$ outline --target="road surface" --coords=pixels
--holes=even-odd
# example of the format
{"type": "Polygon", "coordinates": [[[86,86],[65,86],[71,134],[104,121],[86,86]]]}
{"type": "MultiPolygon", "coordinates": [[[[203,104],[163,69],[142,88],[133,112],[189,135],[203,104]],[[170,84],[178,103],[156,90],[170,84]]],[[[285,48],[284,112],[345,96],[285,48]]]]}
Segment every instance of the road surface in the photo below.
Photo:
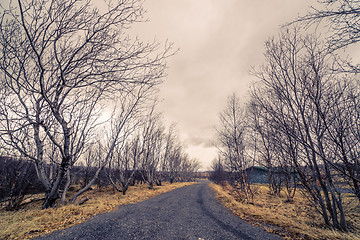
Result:
{"type": "Polygon", "coordinates": [[[208,182],[202,182],[199,184],[180,188],[145,201],[136,204],[124,205],[114,212],[98,215],[84,223],[59,231],[47,236],[37,238],[37,239],[48,240],[73,239],[80,240],[107,239],[105,240],[126,239],[150,239],[159,240],[186,239],[190,240],[233,239],[255,240],[262,239],[283,239],[276,235],[267,233],[262,229],[249,224],[235,216],[216,201],[215,195],[208,186],[208,182]]]}

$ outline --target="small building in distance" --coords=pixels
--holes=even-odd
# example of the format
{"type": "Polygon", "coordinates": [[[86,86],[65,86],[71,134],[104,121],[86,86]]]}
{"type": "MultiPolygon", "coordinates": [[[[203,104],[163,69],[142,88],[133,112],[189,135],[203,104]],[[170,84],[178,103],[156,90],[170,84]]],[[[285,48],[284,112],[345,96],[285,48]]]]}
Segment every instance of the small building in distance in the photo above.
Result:
{"type": "Polygon", "coordinates": [[[246,173],[251,183],[269,183],[269,177],[268,170],[266,167],[258,166],[253,166],[246,169],[246,173]]]}

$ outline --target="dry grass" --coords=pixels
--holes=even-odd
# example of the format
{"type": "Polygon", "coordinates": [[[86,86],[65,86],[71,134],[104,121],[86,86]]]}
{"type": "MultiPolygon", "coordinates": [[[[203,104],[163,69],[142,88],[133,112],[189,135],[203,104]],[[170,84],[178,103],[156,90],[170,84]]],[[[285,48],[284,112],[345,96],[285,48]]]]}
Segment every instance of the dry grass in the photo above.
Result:
{"type": "Polygon", "coordinates": [[[346,196],[345,201],[349,201],[348,210],[348,214],[347,218],[351,227],[351,232],[347,233],[340,232],[327,228],[322,224],[322,220],[315,210],[299,192],[295,195],[294,202],[287,202],[285,195],[275,196],[269,194],[269,188],[266,186],[257,185],[256,188],[259,188],[259,192],[255,195],[253,203],[241,203],[233,189],[228,185],[221,186],[214,183],[209,184],[217,195],[218,200],[226,207],[230,209],[237,216],[250,222],[255,225],[264,227],[269,232],[277,233],[285,237],[285,239],[331,239],[354,240],[360,240],[360,209],[356,201],[350,201],[354,196],[346,196]]]}
{"type": "Polygon", "coordinates": [[[141,185],[130,187],[125,196],[120,193],[114,191],[113,188],[109,187],[100,191],[95,189],[85,193],[79,198],[82,199],[87,197],[91,199],[79,206],[72,204],[56,207],[51,209],[41,210],[41,202],[30,204],[25,208],[15,212],[0,210],[0,239],[27,239],[42,235],[48,234],[56,230],[59,230],[85,221],[94,215],[112,211],[121,205],[136,203],[174,189],[185,186],[195,184],[195,183],[165,183],[160,187],[156,186],[153,190],[148,189],[147,185],[141,185]]]}

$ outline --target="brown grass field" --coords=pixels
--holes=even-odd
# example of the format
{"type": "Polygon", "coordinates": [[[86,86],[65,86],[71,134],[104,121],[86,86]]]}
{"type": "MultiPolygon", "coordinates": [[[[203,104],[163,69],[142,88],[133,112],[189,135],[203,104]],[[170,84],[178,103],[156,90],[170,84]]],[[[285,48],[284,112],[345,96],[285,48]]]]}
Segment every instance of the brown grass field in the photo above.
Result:
{"type": "MultiPolygon", "coordinates": [[[[191,185],[196,183],[163,183],[163,186],[157,186],[152,190],[148,189],[148,185],[139,185],[129,188],[125,196],[118,192],[114,191],[112,187],[104,188],[100,190],[95,189],[87,192],[80,196],[80,200],[86,198],[91,199],[81,205],[68,204],[64,206],[60,206],[50,209],[41,210],[41,201],[27,205],[25,208],[18,211],[6,211],[0,208],[0,239],[29,239],[38,236],[48,234],[56,230],[60,230],[73,225],[81,223],[95,215],[115,210],[118,206],[127,204],[136,203],[166,192],[185,186],[191,185]]],[[[33,197],[41,197],[39,195],[33,197]]]]}
{"type": "Polygon", "coordinates": [[[245,220],[253,224],[264,228],[269,232],[277,233],[281,235],[286,239],[330,239],[353,240],[360,240],[360,207],[358,203],[350,193],[343,200],[347,202],[347,219],[351,228],[348,233],[339,232],[325,227],[322,223],[323,222],[319,214],[315,210],[307,201],[305,197],[298,191],[294,198],[294,202],[287,202],[285,195],[276,196],[270,195],[268,186],[262,185],[253,186],[259,191],[255,194],[253,203],[242,203],[234,190],[227,184],[222,186],[211,182],[210,186],[215,192],[219,201],[236,215],[245,220]]]}

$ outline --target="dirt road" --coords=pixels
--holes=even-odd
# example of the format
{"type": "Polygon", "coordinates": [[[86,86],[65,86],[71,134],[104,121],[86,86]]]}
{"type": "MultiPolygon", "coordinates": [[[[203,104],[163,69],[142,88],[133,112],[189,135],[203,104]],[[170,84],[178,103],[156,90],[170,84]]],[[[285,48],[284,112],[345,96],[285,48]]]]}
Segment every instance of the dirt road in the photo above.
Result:
{"type": "Polygon", "coordinates": [[[252,239],[256,240],[261,239],[281,239],[281,237],[266,232],[260,228],[255,227],[243,221],[219,204],[216,200],[213,192],[208,186],[208,182],[202,182],[202,183],[177,189],[140,203],[122,206],[117,210],[113,212],[99,215],[84,223],[61,231],[56,232],[48,236],[37,238],[38,239],[58,240],[59,239],[102,239],[106,240],[117,239],[162,239],[166,240],[175,239],[182,239],[197,240],[204,239],[208,240],[213,239],[241,239],[248,240],[252,239]]]}

